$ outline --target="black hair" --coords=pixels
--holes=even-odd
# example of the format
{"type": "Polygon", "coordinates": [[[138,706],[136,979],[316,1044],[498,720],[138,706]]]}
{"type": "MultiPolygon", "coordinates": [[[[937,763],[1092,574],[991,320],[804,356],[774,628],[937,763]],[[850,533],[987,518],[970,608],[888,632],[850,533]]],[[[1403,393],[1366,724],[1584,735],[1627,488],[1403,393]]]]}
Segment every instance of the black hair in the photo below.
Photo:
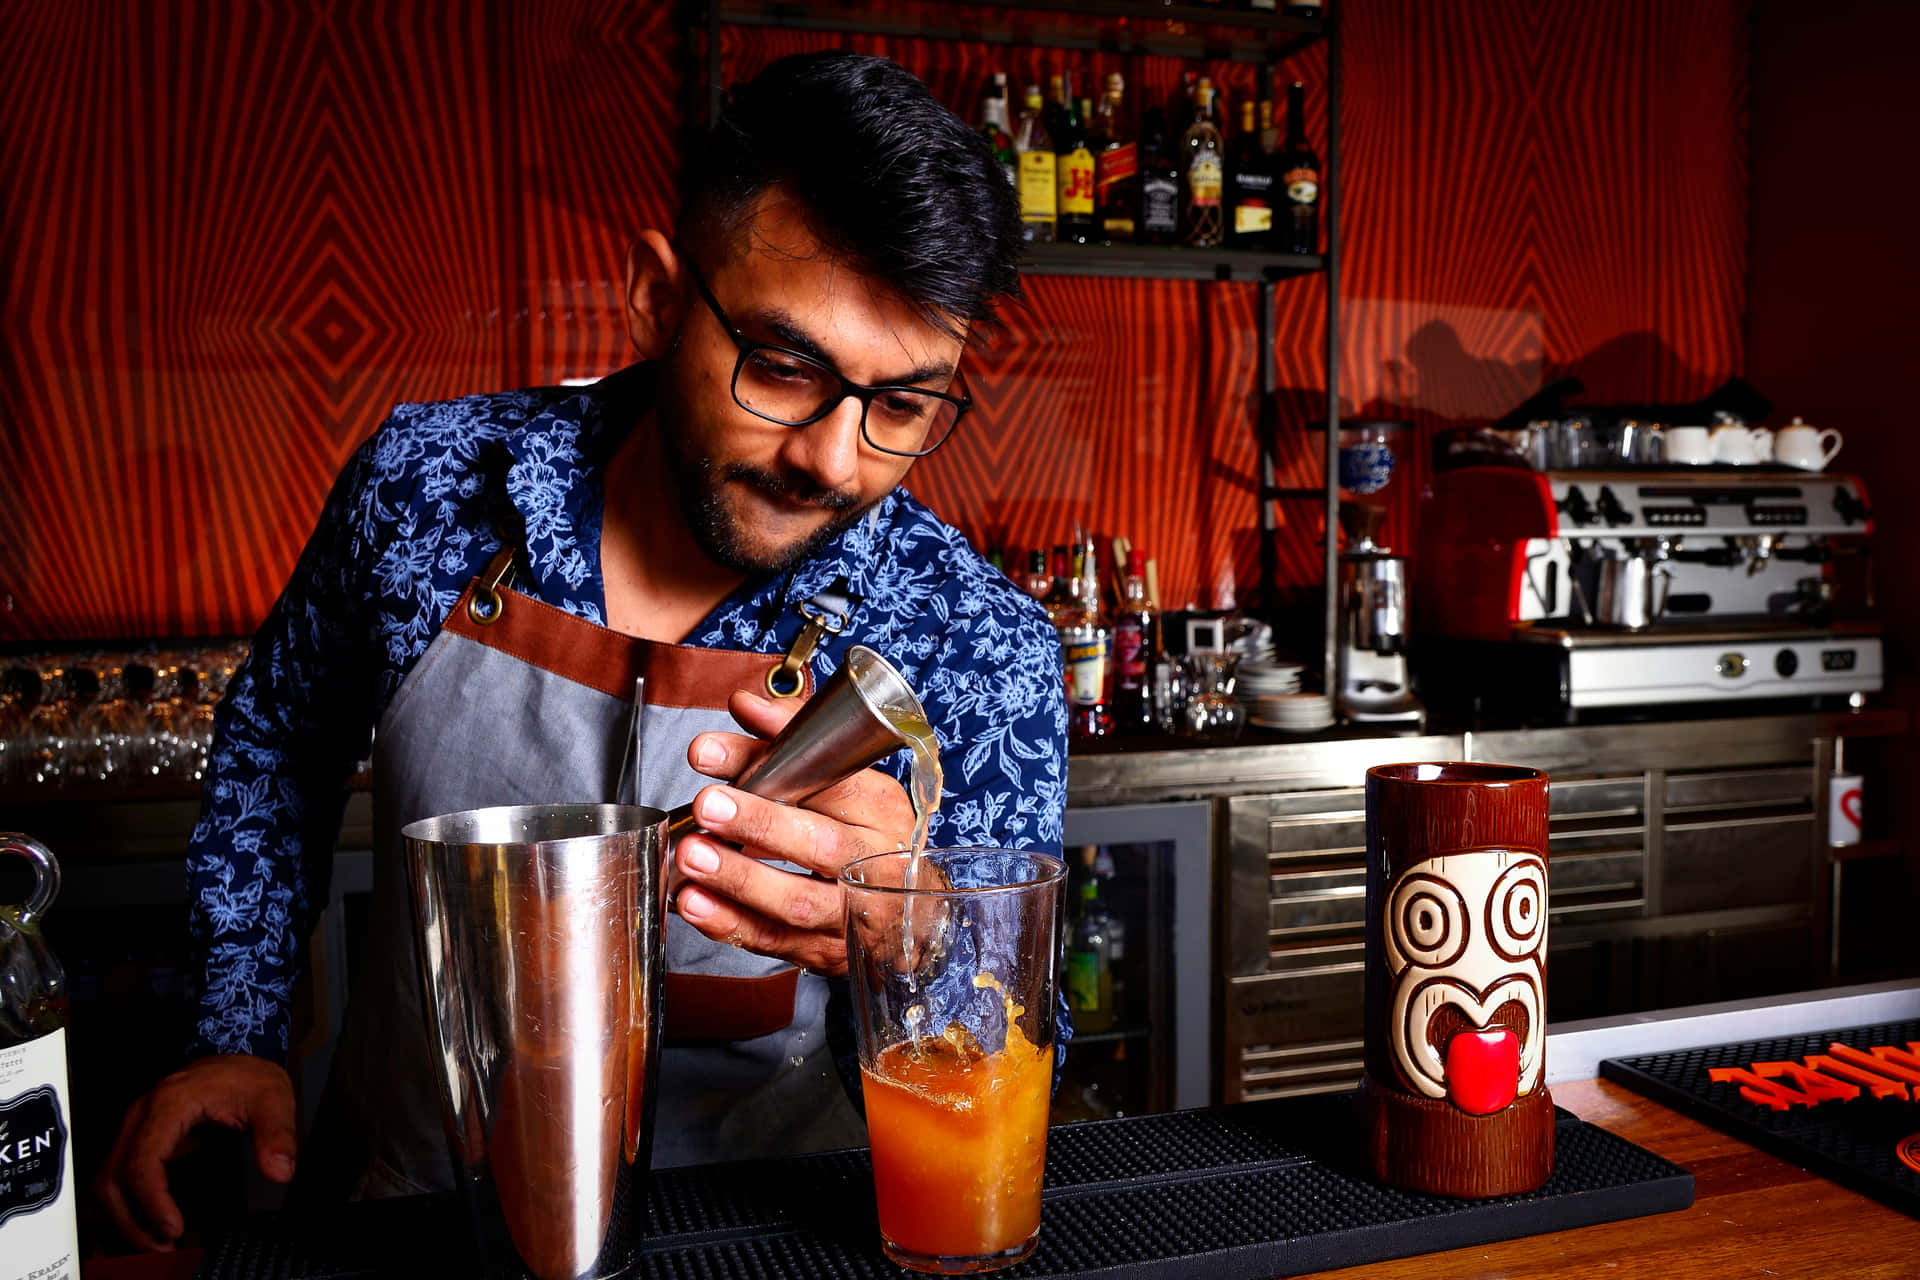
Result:
{"type": "Polygon", "coordinates": [[[694,149],[677,234],[682,243],[711,243],[712,234],[733,235],[762,192],[778,184],[800,197],[815,233],[836,253],[844,254],[909,298],[932,325],[953,334],[956,321],[992,326],[999,299],[1020,296],[1021,221],[1017,197],[985,138],[933,98],[921,80],[891,60],[840,50],[780,58],[733,92],[710,135],[694,149]]]}

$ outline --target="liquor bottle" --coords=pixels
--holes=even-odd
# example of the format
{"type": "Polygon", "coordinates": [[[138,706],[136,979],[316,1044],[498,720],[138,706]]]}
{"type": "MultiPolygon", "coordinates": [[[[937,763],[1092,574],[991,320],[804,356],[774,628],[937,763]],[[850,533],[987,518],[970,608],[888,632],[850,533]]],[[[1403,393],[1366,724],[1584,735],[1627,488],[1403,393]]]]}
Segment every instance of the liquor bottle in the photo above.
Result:
{"type": "Polygon", "coordinates": [[[1206,248],[1221,246],[1224,236],[1222,204],[1224,178],[1224,148],[1222,136],[1213,119],[1213,85],[1208,77],[1200,77],[1195,94],[1196,116],[1183,135],[1179,151],[1183,170],[1180,242],[1188,246],[1206,248]]]}
{"type": "Polygon", "coordinates": [[[1056,73],[1049,76],[1047,94],[1042,119],[1051,137],[1057,140],[1064,129],[1066,82],[1064,74],[1056,73]]]}
{"type": "Polygon", "coordinates": [[[1024,240],[1031,243],[1052,243],[1056,237],[1057,205],[1056,161],[1051,136],[1045,127],[1041,95],[1036,85],[1026,89],[1016,140],[1020,200],[1024,240]]]}
{"type": "Polygon", "coordinates": [[[0,833],[0,854],[20,854],[35,864],[36,888],[26,905],[0,907],[0,1163],[0,1266],[7,1275],[49,1280],[80,1280],[73,1162],[66,1030],[68,998],[63,971],[41,936],[39,919],[59,889],[58,864],[45,847],[20,835],[0,833]]]}
{"type": "Polygon", "coordinates": [[[1124,79],[1118,72],[1107,76],[1106,87],[1096,118],[1095,134],[1101,144],[1095,155],[1096,217],[1102,244],[1132,244],[1136,235],[1136,212],[1140,197],[1139,146],[1127,137],[1124,109],[1124,79]]]}
{"type": "Polygon", "coordinates": [[[1318,252],[1318,215],[1320,195],[1320,170],[1316,155],[1307,143],[1304,124],[1303,85],[1296,81],[1288,88],[1288,125],[1287,138],[1278,164],[1285,195],[1285,211],[1278,230],[1279,250],[1286,253],[1311,254],[1318,252]]]}
{"type": "Polygon", "coordinates": [[[1279,137],[1274,114],[1274,105],[1271,100],[1263,99],[1258,104],[1258,113],[1260,133],[1260,147],[1265,156],[1272,157],[1278,152],[1279,137]]]}
{"type": "Polygon", "coordinates": [[[1095,1033],[1110,1030],[1114,1022],[1110,944],[1105,930],[1107,912],[1101,898],[1099,879],[1091,871],[1093,848],[1081,850],[1088,869],[1080,887],[1080,896],[1066,958],[1068,996],[1076,1033],[1095,1033]]]}
{"type": "Polygon", "coordinates": [[[983,94],[981,109],[981,132],[993,149],[996,160],[1001,166],[1009,183],[1018,189],[1018,170],[1012,126],[1009,119],[1007,78],[1005,72],[995,72],[983,94]]]}
{"type": "Polygon", "coordinates": [[[1111,629],[1101,609],[1098,587],[1097,555],[1090,544],[1082,549],[1082,563],[1070,583],[1072,598],[1054,619],[1059,634],[1065,671],[1070,737],[1081,740],[1107,736],[1112,730],[1112,671],[1110,661],[1111,629]]]}
{"type": "Polygon", "coordinates": [[[1057,629],[1061,615],[1073,601],[1073,591],[1068,572],[1068,548],[1062,544],[1054,547],[1052,553],[1052,579],[1047,592],[1042,598],[1042,603],[1057,629]]]}
{"type": "Polygon", "coordinates": [[[1151,734],[1157,730],[1151,688],[1155,611],[1149,603],[1145,584],[1143,551],[1131,550],[1128,557],[1121,597],[1113,616],[1114,715],[1116,731],[1124,735],[1151,734]]]}
{"type": "Polygon", "coordinates": [[[1140,147],[1139,210],[1137,237],[1141,243],[1163,245],[1175,244],[1179,233],[1180,171],[1169,149],[1164,113],[1157,108],[1146,111],[1140,147]]]}
{"type": "Polygon", "coordinates": [[[1323,0],[1287,0],[1283,11],[1287,16],[1301,18],[1320,19],[1324,13],[1323,0]]]}
{"type": "Polygon", "coordinates": [[[1044,601],[1051,587],[1053,579],[1048,570],[1048,561],[1046,553],[1037,548],[1030,552],[1027,572],[1021,580],[1019,584],[1024,591],[1037,601],[1044,601]]]}
{"type": "Polygon", "coordinates": [[[1058,239],[1077,244],[1089,244],[1095,240],[1094,203],[1095,159],[1079,112],[1072,98],[1063,102],[1060,131],[1054,138],[1057,161],[1058,205],[1058,239]]]}
{"type": "Polygon", "coordinates": [[[1265,250],[1271,248],[1277,183],[1272,161],[1260,148],[1254,102],[1241,103],[1241,125],[1229,149],[1229,184],[1232,212],[1230,243],[1238,249],[1265,250]]]}

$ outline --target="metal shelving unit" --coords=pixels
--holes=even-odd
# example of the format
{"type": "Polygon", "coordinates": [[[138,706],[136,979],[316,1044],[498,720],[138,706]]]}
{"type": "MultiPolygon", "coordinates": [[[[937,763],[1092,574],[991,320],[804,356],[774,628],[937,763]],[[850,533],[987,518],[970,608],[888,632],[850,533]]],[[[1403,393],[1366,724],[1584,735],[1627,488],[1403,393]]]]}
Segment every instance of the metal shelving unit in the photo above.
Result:
{"type": "Polygon", "coordinates": [[[1322,162],[1321,205],[1324,251],[1316,255],[1285,255],[1169,247],[1030,245],[1025,270],[1037,274],[1253,283],[1257,286],[1260,344],[1258,438],[1262,597],[1269,614],[1277,609],[1278,551],[1276,501],[1312,496],[1324,498],[1322,671],[1329,695],[1336,666],[1338,611],[1339,257],[1340,39],[1338,6],[1321,20],[1194,5],[1163,5],[1144,0],[981,0],[904,15],[883,13],[871,0],[691,0],[686,34],[703,29],[707,118],[718,114],[722,97],[721,30],[730,25],[1063,48],[1074,50],[1275,64],[1319,41],[1327,42],[1327,140],[1322,162]],[[1325,277],[1325,452],[1322,490],[1281,489],[1277,484],[1276,447],[1279,424],[1273,290],[1278,282],[1316,273],[1325,277]],[[1222,40],[1220,30],[1245,35],[1222,40]]]}

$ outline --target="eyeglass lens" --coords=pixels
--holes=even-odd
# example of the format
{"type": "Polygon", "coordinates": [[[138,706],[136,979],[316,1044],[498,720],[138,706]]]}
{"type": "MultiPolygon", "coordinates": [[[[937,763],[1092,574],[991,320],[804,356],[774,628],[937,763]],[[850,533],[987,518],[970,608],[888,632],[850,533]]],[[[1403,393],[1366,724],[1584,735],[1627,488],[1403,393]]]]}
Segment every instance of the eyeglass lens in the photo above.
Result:
{"type": "MultiPolygon", "coordinates": [[[[795,353],[763,347],[748,353],[738,367],[734,388],[735,397],[746,409],[775,421],[798,425],[818,418],[845,394],[840,375],[795,353]]],[[[932,394],[888,387],[873,394],[866,409],[863,433],[871,445],[884,451],[905,454],[920,454],[940,445],[959,418],[959,405],[932,394]]]]}

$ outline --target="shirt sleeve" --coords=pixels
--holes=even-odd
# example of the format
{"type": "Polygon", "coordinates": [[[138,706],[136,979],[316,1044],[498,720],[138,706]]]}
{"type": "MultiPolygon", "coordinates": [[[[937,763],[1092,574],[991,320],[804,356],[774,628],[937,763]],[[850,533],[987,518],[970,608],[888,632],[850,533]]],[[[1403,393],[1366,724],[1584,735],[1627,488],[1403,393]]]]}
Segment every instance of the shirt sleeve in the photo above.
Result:
{"type": "Polygon", "coordinates": [[[189,930],[205,966],[190,1054],[248,1053],[284,1062],[288,1051],[291,994],[314,921],[327,899],[331,862],[353,766],[367,750],[376,706],[371,593],[366,587],[371,506],[371,442],[355,455],[335,485],[290,580],[253,640],[250,656],[233,678],[217,712],[200,817],[188,847],[189,930]]]}

